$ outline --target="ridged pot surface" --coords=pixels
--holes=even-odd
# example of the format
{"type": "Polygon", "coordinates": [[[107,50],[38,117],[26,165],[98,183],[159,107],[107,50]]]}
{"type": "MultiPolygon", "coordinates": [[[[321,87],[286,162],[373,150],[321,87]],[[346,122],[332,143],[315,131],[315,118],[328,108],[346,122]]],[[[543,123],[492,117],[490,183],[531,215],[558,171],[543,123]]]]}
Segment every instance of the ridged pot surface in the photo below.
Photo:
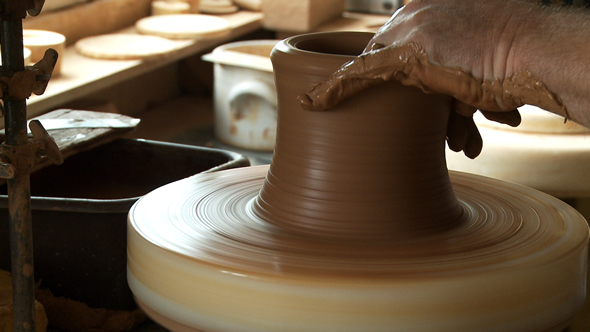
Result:
{"type": "Polygon", "coordinates": [[[268,175],[254,207],[254,212],[264,220],[288,229],[325,236],[352,237],[405,237],[412,234],[430,233],[455,225],[461,221],[462,210],[454,195],[445,162],[445,138],[451,102],[448,96],[425,94],[419,89],[404,86],[397,82],[383,83],[358,94],[327,111],[317,112],[302,110],[297,98],[360,53],[373,34],[346,32],[299,35],[278,43],[271,54],[278,96],[278,131],[275,151],[268,175]]]}

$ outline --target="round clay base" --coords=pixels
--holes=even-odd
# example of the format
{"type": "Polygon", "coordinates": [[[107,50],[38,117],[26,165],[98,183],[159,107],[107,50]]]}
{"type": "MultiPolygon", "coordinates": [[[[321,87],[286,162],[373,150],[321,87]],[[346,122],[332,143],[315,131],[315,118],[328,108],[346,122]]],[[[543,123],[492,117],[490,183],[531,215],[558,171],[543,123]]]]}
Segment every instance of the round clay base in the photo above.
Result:
{"type": "Polygon", "coordinates": [[[586,292],[588,226],[579,213],[561,201],[540,192],[514,184],[468,174],[451,172],[451,180],[457,197],[467,216],[464,224],[441,233],[392,241],[378,238],[374,241],[328,238],[284,230],[256,218],[251,205],[264,181],[269,167],[257,166],[194,176],[162,187],[141,198],[130,211],[128,233],[128,282],[140,305],[162,326],[181,331],[180,327],[196,331],[391,331],[560,331],[583,304],[586,292]]]}

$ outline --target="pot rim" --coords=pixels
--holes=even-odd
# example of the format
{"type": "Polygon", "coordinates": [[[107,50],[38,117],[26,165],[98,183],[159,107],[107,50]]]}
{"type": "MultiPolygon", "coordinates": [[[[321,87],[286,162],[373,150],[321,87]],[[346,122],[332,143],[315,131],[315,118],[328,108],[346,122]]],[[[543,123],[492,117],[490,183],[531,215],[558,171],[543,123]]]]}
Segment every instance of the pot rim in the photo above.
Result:
{"type": "Polygon", "coordinates": [[[358,50],[358,52],[345,52],[349,54],[342,54],[342,52],[330,52],[312,49],[306,46],[305,43],[318,41],[319,39],[326,42],[322,44],[327,48],[331,47],[329,42],[336,39],[340,39],[345,37],[351,39],[351,42],[347,44],[352,48],[358,45],[366,45],[375,34],[371,32],[355,31],[332,31],[328,32],[318,32],[298,35],[287,38],[278,43],[273,51],[277,50],[286,53],[293,53],[303,57],[306,54],[314,55],[319,54],[323,54],[337,57],[354,58],[362,53],[363,49],[358,50]]]}

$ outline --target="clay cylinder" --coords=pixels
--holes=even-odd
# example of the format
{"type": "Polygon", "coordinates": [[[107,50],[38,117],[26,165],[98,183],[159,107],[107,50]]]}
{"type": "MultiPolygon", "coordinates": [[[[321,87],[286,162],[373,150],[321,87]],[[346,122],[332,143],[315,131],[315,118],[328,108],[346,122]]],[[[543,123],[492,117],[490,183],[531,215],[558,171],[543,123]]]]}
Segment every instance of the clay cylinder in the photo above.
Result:
{"type": "Polygon", "coordinates": [[[346,100],[330,110],[319,112],[302,110],[296,98],[361,53],[373,34],[360,32],[331,32],[295,36],[278,43],[271,54],[278,96],[278,116],[276,146],[267,177],[253,207],[253,212],[265,221],[298,232],[334,237],[398,238],[440,231],[461,223],[463,211],[454,194],[449,178],[445,160],[445,139],[451,100],[447,96],[427,94],[418,89],[404,86],[397,82],[387,82],[364,91],[346,100]]]}

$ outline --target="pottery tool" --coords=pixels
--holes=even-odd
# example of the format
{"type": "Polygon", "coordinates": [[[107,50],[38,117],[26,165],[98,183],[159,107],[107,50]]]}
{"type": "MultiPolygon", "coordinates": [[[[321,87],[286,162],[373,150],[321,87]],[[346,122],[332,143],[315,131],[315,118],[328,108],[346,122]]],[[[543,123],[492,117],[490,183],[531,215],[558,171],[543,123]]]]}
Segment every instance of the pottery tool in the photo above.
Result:
{"type": "Polygon", "coordinates": [[[137,31],[143,34],[156,36],[173,39],[199,39],[220,38],[228,35],[230,31],[230,26],[228,21],[222,18],[208,15],[192,14],[181,14],[177,15],[160,15],[143,18],[136,22],[137,31]]]}
{"type": "MultiPolygon", "coordinates": [[[[115,129],[128,128],[134,128],[140,121],[139,119],[124,117],[125,118],[97,119],[82,119],[60,118],[37,120],[29,120],[28,125],[30,126],[31,121],[38,121],[46,131],[57,130],[65,130],[77,128],[111,128],[115,129]]],[[[5,129],[0,130],[0,135],[5,135],[5,129]]],[[[28,134],[33,133],[29,127],[28,134]]]]}
{"type": "Polygon", "coordinates": [[[77,128],[132,128],[139,124],[140,120],[131,118],[131,119],[122,118],[124,119],[50,119],[38,120],[45,129],[46,131],[77,128]]]}
{"type": "Polygon", "coordinates": [[[160,58],[172,52],[178,48],[176,43],[166,38],[156,36],[133,34],[110,34],[87,37],[76,42],[75,48],[78,53],[88,57],[101,59],[114,60],[152,60],[160,58]]]}
{"type": "MultiPolygon", "coordinates": [[[[100,112],[68,109],[59,109],[44,114],[27,121],[28,125],[27,134],[31,134],[30,124],[33,120],[38,121],[41,126],[44,124],[53,129],[44,129],[50,132],[61,154],[64,159],[89,149],[94,148],[116,139],[125,135],[139,124],[139,119],[132,118],[118,113],[100,112]]],[[[51,165],[52,161],[42,156],[35,157],[35,164],[30,171],[34,172],[51,165]]],[[[5,130],[0,130],[0,139],[5,137],[5,130]]],[[[6,183],[5,179],[0,179],[0,186],[6,183]]]]}

